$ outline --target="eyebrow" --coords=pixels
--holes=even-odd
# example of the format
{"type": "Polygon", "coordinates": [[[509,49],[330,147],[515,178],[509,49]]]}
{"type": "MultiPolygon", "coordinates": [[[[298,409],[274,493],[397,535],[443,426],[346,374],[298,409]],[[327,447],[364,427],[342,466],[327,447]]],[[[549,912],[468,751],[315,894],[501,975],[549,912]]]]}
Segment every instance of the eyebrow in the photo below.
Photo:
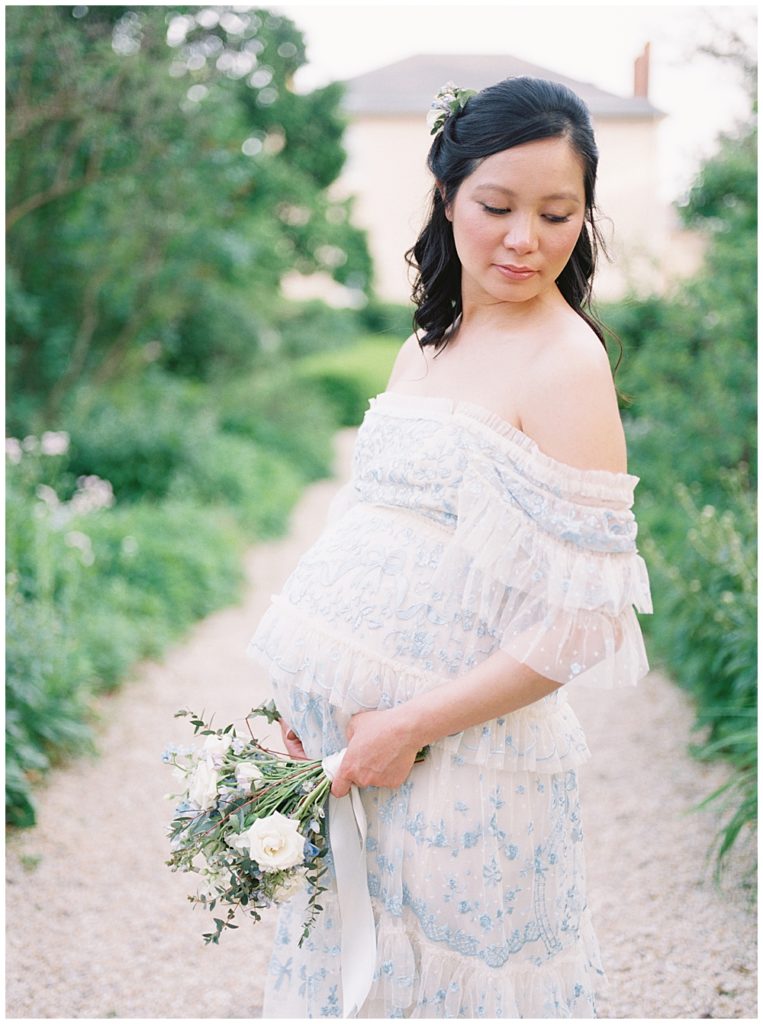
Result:
{"type": "MultiPolygon", "coordinates": [[[[553,200],[567,200],[579,203],[580,201],[579,196],[570,192],[560,192],[541,197],[542,201],[553,200]]],[[[514,196],[517,194],[512,190],[500,185],[487,183],[476,187],[475,191],[488,190],[498,191],[510,196],[514,196]]]]}

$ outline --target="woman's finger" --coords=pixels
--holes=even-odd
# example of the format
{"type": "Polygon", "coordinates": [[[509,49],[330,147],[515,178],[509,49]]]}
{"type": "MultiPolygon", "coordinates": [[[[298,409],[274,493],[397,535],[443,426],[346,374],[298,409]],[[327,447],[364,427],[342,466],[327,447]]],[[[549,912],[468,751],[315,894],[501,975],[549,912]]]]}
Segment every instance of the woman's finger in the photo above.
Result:
{"type": "Polygon", "coordinates": [[[349,793],[351,786],[351,782],[340,774],[335,777],[331,787],[331,795],[338,798],[344,797],[349,793]]]}
{"type": "Polygon", "coordinates": [[[279,718],[279,725],[284,745],[288,754],[295,759],[302,760],[306,760],[307,756],[301,741],[297,734],[285,720],[279,718]]]}

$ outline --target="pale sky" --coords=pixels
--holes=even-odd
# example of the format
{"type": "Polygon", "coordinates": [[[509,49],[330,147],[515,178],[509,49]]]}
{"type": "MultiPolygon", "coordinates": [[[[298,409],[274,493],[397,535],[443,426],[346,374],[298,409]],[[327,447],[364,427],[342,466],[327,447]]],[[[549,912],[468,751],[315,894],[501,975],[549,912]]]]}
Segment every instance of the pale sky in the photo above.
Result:
{"type": "Polygon", "coordinates": [[[340,3],[286,3],[265,5],[289,16],[301,30],[306,40],[308,65],[297,73],[296,87],[307,90],[335,79],[343,79],[418,53],[506,53],[624,96],[633,94],[633,63],[647,41],[651,43],[650,100],[668,115],[659,127],[663,199],[674,199],[685,189],[703,154],[712,153],[717,132],[730,128],[749,106],[733,67],[694,53],[696,43],[714,38],[713,24],[730,24],[753,41],[757,40],[756,4],[532,5],[507,2],[470,6],[460,3],[373,4],[364,2],[340,3]]]}

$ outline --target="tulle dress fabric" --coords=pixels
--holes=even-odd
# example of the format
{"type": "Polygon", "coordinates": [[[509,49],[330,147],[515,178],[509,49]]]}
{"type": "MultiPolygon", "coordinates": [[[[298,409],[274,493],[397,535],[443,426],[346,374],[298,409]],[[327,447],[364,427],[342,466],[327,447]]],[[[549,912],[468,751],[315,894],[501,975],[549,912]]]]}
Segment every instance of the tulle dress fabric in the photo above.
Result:
{"type": "MultiPolygon", "coordinates": [[[[257,626],[249,652],[267,668],[277,706],[301,737],[308,756],[323,757],[343,748],[349,716],[368,708],[389,708],[467,672],[499,648],[565,686],[530,706],[439,741],[399,789],[361,789],[368,820],[367,869],[377,928],[377,957],[373,987],[360,1015],[373,1018],[595,1017],[596,995],[604,977],[587,902],[577,767],[590,757],[584,734],[567,700],[568,684],[608,688],[634,684],[649,668],[635,610],[651,611],[648,576],[637,548],[632,502],[637,476],[570,467],[544,454],[528,436],[482,406],[449,399],[384,392],[372,399],[356,439],[351,480],[336,496],[323,534],[301,559],[257,626]]],[[[341,923],[330,869],[324,910],[300,949],[304,903],[300,896],[282,907],[266,985],[264,1018],[341,1016],[341,923]]]]}

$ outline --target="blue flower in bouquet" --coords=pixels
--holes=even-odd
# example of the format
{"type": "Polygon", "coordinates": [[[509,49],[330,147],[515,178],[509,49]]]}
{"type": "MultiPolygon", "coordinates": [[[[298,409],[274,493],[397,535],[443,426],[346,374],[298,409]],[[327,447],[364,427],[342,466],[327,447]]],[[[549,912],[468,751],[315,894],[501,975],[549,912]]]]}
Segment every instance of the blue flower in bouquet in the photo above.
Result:
{"type": "Polygon", "coordinates": [[[319,847],[308,840],[306,840],[304,846],[304,857],[305,861],[312,861],[320,852],[319,847]]]}

